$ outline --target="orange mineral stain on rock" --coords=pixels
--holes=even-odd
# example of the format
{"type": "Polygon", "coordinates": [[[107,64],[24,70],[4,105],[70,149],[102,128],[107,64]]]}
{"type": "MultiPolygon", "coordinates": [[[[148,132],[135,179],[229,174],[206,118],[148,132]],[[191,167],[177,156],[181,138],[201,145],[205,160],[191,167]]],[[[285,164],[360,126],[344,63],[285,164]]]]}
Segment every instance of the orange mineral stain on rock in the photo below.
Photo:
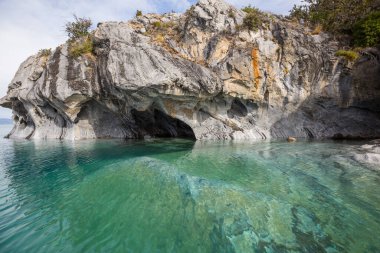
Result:
{"type": "Polygon", "coordinates": [[[258,90],[259,86],[259,80],[261,77],[259,67],[259,52],[258,48],[253,48],[251,54],[252,58],[252,62],[254,78],[254,82],[256,90],[258,90]]]}

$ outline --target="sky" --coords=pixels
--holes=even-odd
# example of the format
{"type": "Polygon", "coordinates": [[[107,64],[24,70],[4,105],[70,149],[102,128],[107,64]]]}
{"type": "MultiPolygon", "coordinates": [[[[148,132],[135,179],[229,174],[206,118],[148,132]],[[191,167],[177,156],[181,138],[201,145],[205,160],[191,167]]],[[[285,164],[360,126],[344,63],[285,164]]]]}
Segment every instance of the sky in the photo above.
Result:
{"type": "MultiPolygon", "coordinates": [[[[0,98],[6,95],[7,88],[19,66],[27,57],[36,53],[41,49],[48,48],[53,48],[65,42],[67,38],[64,29],[65,23],[72,20],[73,14],[75,14],[79,17],[90,17],[95,25],[99,22],[104,21],[120,21],[127,20],[134,16],[137,9],[141,10],[145,13],[161,13],[173,11],[178,12],[183,12],[190,6],[196,2],[195,0],[89,0],[0,0],[0,29],[1,33],[0,44],[0,98]]],[[[294,4],[299,4],[302,0],[226,0],[226,1],[239,8],[250,4],[262,10],[280,14],[287,14],[294,4]]],[[[0,107],[0,118],[11,118],[11,111],[0,107]]]]}

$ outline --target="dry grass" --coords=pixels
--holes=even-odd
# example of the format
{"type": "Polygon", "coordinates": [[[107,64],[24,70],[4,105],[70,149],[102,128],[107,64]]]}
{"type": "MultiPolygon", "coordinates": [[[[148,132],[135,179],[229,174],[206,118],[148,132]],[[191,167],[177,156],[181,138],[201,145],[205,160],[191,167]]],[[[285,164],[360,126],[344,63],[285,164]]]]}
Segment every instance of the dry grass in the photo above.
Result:
{"type": "Polygon", "coordinates": [[[165,38],[164,35],[160,34],[156,34],[154,38],[154,41],[158,43],[164,43],[165,42],[165,38]]]}
{"type": "Polygon", "coordinates": [[[335,55],[338,56],[345,57],[347,60],[352,62],[357,60],[359,57],[359,53],[356,52],[351,50],[341,50],[337,51],[335,55]]]}
{"type": "Polygon", "coordinates": [[[83,55],[89,54],[93,54],[93,48],[94,50],[92,38],[90,36],[86,36],[86,37],[73,41],[69,43],[69,55],[74,58],[76,58],[83,55]]]}
{"type": "Polygon", "coordinates": [[[322,25],[318,24],[317,24],[314,29],[311,33],[313,35],[319,35],[323,30],[323,29],[322,25]]]}

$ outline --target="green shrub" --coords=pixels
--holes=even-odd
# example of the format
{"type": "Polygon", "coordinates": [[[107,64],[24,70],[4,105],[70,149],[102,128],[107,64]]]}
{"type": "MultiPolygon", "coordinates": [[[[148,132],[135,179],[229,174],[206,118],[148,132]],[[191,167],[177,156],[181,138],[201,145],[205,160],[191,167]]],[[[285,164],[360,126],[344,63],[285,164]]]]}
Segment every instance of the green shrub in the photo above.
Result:
{"type": "Polygon", "coordinates": [[[253,31],[259,30],[258,29],[263,22],[262,17],[263,15],[261,11],[255,7],[247,6],[242,9],[245,13],[246,11],[246,15],[243,20],[243,27],[253,31]]]}
{"type": "Polygon", "coordinates": [[[349,61],[354,61],[358,59],[359,58],[359,54],[357,52],[350,50],[341,50],[337,51],[335,55],[338,56],[344,57],[349,61]]]}
{"type": "Polygon", "coordinates": [[[327,0],[303,0],[303,5],[295,5],[290,12],[290,17],[300,20],[302,20],[313,25],[320,24],[322,25],[324,30],[335,33],[342,33],[351,35],[354,25],[365,16],[379,8],[376,3],[379,0],[333,0],[335,1],[327,0]]]}
{"type": "Polygon", "coordinates": [[[228,17],[234,19],[235,19],[236,16],[232,8],[231,7],[228,11],[228,17]]]}
{"type": "Polygon", "coordinates": [[[307,20],[308,18],[309,13],[307,8],[309,7],[301,5],[301,6],[294,5],[291,11],[289,16],[294,19],[299,20],[307,20]]]}
{"type": "Polygon", "coordinates": [[[152,23],[152,26],[156,29],[160,29],[162,26],[162,22],[158,21],[156,21],[152,23]]]}
{"type": "Polygon", "coordinates": [[[38,55],[40,57],[47,57],[51,55],[51,50],[50,48],[48,49],[43,49],[39,50],[38,55]]]}
{"type": "Polygon", "coordinates": [[[65,30],[70,40],[75,40],[89,35],[90,29],[91,25],[92,27],[92,23],[91,19],[85,18],[78,18],[75,14],[74,17],[75,21],[66,23],[65,28],[65,30]]]}
{"type": "Polygon", "coordinates": [[[246,13],[252,13],[259,14],[261,13],[259,9],[255,7],[253,7],[250,5],[247,6],[242,8],[242,12],[243,11],[246,13]]]}
{"type": "Polygon", "coordinates": [[[138,17],[143,15],[142,11],[141,10],[137,10],[136,13],[136,15],[134,16],[138,17]]]}
{"type": "Polygon", "coordinates": [[[177,22],[173,21],[169,21],[167,22],[161,23],[161,28],[166,29],[171,29],[176,27],[177,26],[177,22]]]}
{"type": "Polygon", "coordinates": [[[251,14],[250,13],[246,15],[243,21],[243,26],[248,29],[253,31],[257,31],[261,23],[259,17],[255,16],[257,15],[251,14]]]}
{"type": "Polygon", "coordinates": [[[380,11],[377,11],[372,13],[365,18],[360,21],[354,26],[353,33],[355,45],[358,46],[369,47],[374,46],[380,44],[380,11]]]}
{"type": "Polygon", "coordinates": [[[75,41],[71,41],[69,44],[69,55],[74,58],[87,54],[92,54],[94,49],[93,42],[91,36],[86,36],[75,41]]]}

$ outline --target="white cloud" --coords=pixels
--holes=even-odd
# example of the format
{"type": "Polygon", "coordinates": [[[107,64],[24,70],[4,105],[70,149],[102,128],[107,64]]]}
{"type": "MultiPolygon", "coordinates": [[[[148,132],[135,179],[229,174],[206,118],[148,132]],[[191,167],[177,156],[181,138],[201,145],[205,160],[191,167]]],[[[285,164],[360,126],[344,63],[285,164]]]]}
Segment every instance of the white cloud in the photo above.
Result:
{"type": "MultiPolygon", "coordinates": [[[[71,20],[74,13],[78,16],[90,17],[95,23],[107,20],[128,20],[134,15],[137,9],[147,12],[183,11],[196,1],[192,0],[106,0],[68,0],[62,1],[40,0],[0,0],[0,29],[1,33],[0,46],[0,98],[6,94],[7,87],[22,61],[42,48],[54,48],[65,41],[64,25],[67,21],[71,20]]],[[[226,0],[238,7],[250,4],[258,7],[262,9],[278,13],[286,14],[295,2],[300,2],[300,0],[226,0]]],[[[5,109],[0,109],[0,117],[10,117],[10,111],[5,109]]]]}

